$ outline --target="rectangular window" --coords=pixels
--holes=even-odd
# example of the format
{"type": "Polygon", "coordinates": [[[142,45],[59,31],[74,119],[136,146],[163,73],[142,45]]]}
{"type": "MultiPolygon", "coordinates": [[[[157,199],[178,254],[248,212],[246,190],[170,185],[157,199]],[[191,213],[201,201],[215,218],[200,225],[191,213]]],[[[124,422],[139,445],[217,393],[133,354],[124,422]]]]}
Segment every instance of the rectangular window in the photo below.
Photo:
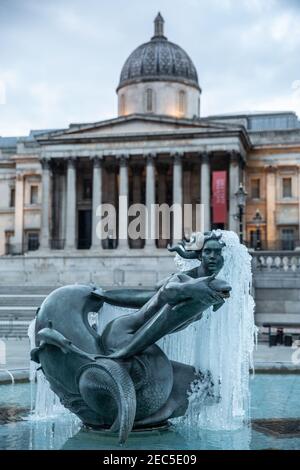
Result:
{"type": "Polygon", "coordinates": [[[147,99],[147,112],[152,112],[153,110],[153,93],[152,89],[147,89],[146,95],[147,99]]]}
{"type": "Polygon", "coordinates": [[[283,178],[282,181],[282,194],[283,198],[291,198],[292,196],[292,178],[288,177],[289,178],[283,178]]]}
{"type": "Polygon", "coordinates": [[[28,251],[33,251],[38,250],[39,246],[39,234],[36,232],[30,232],[32,233],[28,233],[28,251]]]}
{"type": "Polygon", "coordinates": [[[15,207],[15,188],[11,188],[10,191],[10,197],[9,206],[11,207],[15,207]]]}
{"type": "Polygon", "coordinates": [[[256,178],[251,180],[251,197],[254,199],[259,199],[260,197],[260,179],[256,178]]]}
{"type": "Polygon", "coordinates": [[[251,230],[250,233],[250,247],[252,248],[256,248],[257,242],[257,232],[253,230],[251,230]]]}
{"type": "Polygon", "coordinates": [[[121,115],[125,115],[126,114],[125,111],[125,95],[121,95],[120,100],[120,113],[121,115]]]}
{"type": "Polygon", "coordinates": [[[38,186],[36,185],[31,185],[30,188],[30,204],[37,204],[38,202],[38,186]]]}
{"type": "Polygon", "coordinates": [[[180,114],[184,114],[185,113],[186,103],[186,96],[185,91],[181,90],[179,93],[179,112],[180,114]]]}
{"type": "Polygon", "coordinates": [[[295,246],[295,230],[292,228],[285,228],[287,229],[282,229],[281,234],[281,246],[282,250],[294,250],[295,246]]]}

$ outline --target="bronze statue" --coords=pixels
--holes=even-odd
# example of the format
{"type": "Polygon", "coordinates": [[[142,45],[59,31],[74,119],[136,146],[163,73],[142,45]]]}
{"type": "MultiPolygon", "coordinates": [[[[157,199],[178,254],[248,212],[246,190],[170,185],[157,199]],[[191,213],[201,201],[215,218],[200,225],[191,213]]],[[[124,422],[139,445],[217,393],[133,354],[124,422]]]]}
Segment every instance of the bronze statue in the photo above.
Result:
{"type": "Polygon", "coordinates": [[[177,252],[183,257],[202,260],[201,266],[186,272],[173,274],[153,291],[143,291],[132,289],[119,289],[111,292],[82,285],[67,286],[57,289],[47,297],[38,311],[36,319],[36,338],[37,346],[31,353],[32,359],[39,363],[52,389],[59,397],[63,405],[77,415],[87,426],[118,432],[120,444],[126,440],[131,430],[163,425],[170,418],[184,415],[188,405],[188,393],[192,382],[202,380],[203,376],[191,366],[170,360],[155,343],[166,335],[177,332],[200,318],[208,307],[213,306],[215,312],[230,295],[231,288],[226,282],[215,278],[223,265],[222,243],[218,235],[210,231],[204,235],[196,234],[193,240],[181,242],[169,250],[177,252]],[[88,313],[98,311],[105,301],[115,305],[137,308],[135,312],[115,319],[108,324],[100,336],[88,323],[88,313]]]}

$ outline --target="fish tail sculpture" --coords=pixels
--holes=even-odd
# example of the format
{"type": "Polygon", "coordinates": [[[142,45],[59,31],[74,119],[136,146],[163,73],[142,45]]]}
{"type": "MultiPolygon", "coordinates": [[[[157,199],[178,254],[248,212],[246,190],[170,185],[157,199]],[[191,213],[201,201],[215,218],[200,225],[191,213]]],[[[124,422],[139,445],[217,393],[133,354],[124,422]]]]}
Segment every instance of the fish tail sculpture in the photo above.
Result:
{"type": "Polygon", "coordinates": [[[102,359],[93,366],[90,365],[81,375],[79,381],[79,391],[84,401],[90,409],[101,416],[103,404],[101,398],[103,394],[110,394],[117,406],[117,415],[113,423],[110,428],[110,432],[118,432],[120,445],[127,440],[129,434],[133,427],[136,415],[136,394],[134,384],[129,374],[125,368],[117,362],[110,359],[102,359]]]}

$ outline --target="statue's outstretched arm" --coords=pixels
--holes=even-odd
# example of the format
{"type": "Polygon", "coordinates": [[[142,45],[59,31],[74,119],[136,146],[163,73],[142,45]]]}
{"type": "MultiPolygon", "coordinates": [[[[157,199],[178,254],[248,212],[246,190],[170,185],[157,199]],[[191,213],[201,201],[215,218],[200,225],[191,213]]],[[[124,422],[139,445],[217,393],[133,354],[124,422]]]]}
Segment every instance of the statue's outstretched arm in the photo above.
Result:
{"type": "MultiPolygon", "coordinates": [[[[107,290],[101,289],[96,289],[92,291],[92,295],[109,304],[122,307],[139,309],[145,305],[156,293],[160,289],[165,285],[173,278],[176,273],[172,273],[157,283],[154,288],[150,290],[148,289],[120,288],[107,290]]],[[[198,268],[194,268],[194,269],[180,273],[188,275],[193,278],[197,278],[198,268]]]]}
{"type": "Polygon", "coordinates": [[[120,288],[119,289],[103,290],[99,289],[92,291],[92,295],[97,297],[103,301],[110,304],[117,306],[129,308],[135,308],[139,309],[149,301],[153,296],[157,292],[154,290],[138,289],[120,288]]]}
{"type": "Polygon", "coordinates": [[[223,300],[222,293],[223,289],[229,290],[231,288],[222,281],[216,281],[217,286],[212,288],[208,285],[212,282],[212,277],[199,280],[193,280],[181,273],[178,277],[178,281],[175,279],[162,288],[144,307],[137,312],[129,316],[116,319],[109,324],[103,334],[102,339],[105,343],[109,344],[111,333],[114,338],[118,338],[119,347],[114,340],[114,347],[109,349],[112,353],[108,357],[117,358],[124,358],[132,356],[139,353],[166,335],[179,330],[198,318],[199,314],[205,310],[211,305],[217,304],[223,300]]]}

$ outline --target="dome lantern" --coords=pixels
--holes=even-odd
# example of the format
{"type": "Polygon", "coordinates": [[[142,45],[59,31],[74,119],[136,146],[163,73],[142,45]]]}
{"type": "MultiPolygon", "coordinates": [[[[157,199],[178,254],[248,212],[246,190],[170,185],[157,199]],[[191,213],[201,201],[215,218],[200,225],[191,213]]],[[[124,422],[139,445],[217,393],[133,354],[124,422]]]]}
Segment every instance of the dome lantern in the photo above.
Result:
{"type": "Polygon", "coordinates": [[[154,35],[152,39],[153,40],[160,38],[167,39],[164,35],[164,20],[160,12],[159,12],[154,21],[154,35]]]}

